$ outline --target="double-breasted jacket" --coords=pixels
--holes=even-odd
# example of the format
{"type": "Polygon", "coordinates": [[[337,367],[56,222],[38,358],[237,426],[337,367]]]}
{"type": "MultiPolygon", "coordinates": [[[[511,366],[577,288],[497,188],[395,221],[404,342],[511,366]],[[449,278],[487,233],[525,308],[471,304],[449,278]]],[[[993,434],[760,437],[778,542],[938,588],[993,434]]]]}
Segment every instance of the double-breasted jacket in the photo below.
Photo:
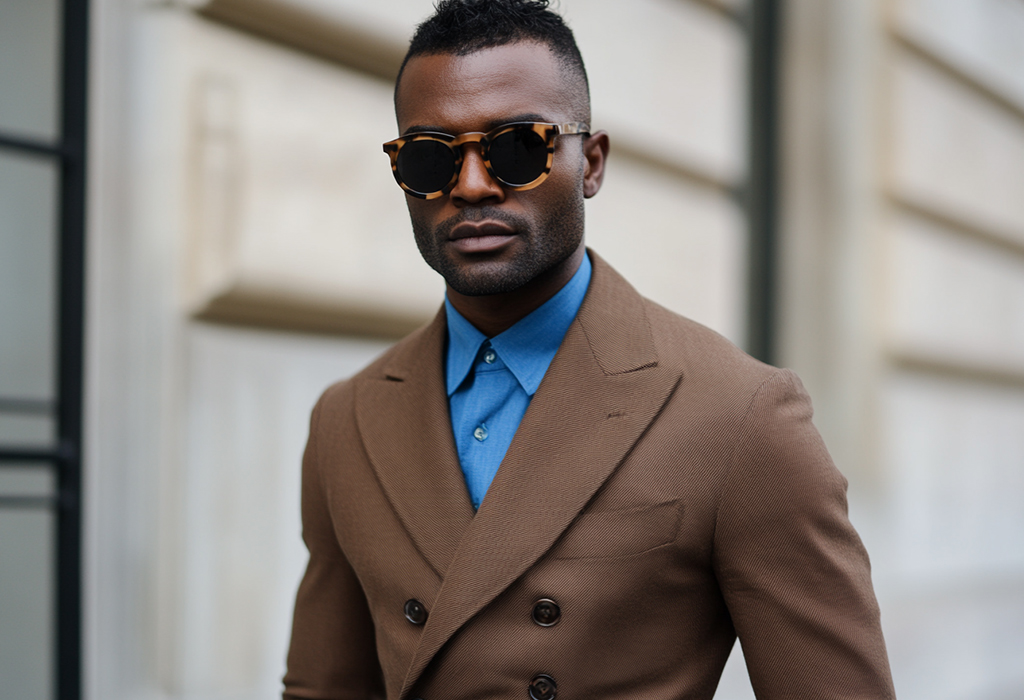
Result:
{"type": "Polygon", "coordinates": [[[529,407],[482,505],[474,513],[460,470],[450,426],[442,363],[446,331],[443,312],[353,378],[328,388],[314,410],[302,474],[303,536],[311,556],[297,598],[285,686],[285,698],[471,700],[487,698],[697,700],[712,697],[729,652],[739,637],[756,694],[761,699],[891,699],[893,693],[866,553],[846,514],[845,485],[812,423],[810,401],[795,374],[756,362],[717,334],[644,298],[594,254],[589,293],[529,407]]]}

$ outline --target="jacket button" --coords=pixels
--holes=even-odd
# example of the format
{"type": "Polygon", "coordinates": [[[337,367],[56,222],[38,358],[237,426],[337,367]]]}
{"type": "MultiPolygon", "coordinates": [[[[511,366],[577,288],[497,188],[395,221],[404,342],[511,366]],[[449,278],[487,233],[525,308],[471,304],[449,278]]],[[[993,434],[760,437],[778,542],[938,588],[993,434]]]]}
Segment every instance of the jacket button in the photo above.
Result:
{"type": "Polygon", "coordinates": [[[557,694],[557,686],[553,678],[544,674],[540,674],[533,678],[529,685],[529,697],[533,700],[554,700],[557,694]]]}
{"type": "Polygon", "coordinates": [[[560,607],[556,602],[550,599],[540,599],[535,604],[532,611],[532,618],[535,623],[544,627],[549,627],[555,625],[560,619],[560,607]]]}
{"type": "Polygon", "coordinates": [[[407,620],[414,625],[422,625],[427,621],[428,613],[424,605],[416,599],[409,599],[404,606],[404,613],[407,620]]]}

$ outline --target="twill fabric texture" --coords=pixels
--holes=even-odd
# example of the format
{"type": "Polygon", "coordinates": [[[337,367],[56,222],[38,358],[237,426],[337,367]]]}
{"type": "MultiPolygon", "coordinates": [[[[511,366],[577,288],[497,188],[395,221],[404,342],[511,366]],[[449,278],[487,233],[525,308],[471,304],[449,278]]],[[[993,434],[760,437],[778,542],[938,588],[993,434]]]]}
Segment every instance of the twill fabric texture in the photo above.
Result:
{"type": "Polygon", "coordinates": [[[811,403],[795,374],[754,361],[721,336],[646,299],[592,252],[592,279],[586,297],[520,424],[482,505],[474,513],[460,468],[449,421],[444,372],[445,314],[399,343],[355,377],[328,388],[315,407],[303,464],[302,522],[310,559],[297,595],[284,692],[285,699],[468,700],[527,697],[527,686],[541,673],[554,680],[558,699],[710,700],[737,635],[759,700],[894,698],[866,551],[847,518],[846,481],[834,466],[811,420],[811,403]],[[530,617],[542,599],[555,600],[562,612],[557,624],[544,628],[530,617]],[[413,624],[403,612],[408,600],[423,604],[425,624],[413,624]]]}

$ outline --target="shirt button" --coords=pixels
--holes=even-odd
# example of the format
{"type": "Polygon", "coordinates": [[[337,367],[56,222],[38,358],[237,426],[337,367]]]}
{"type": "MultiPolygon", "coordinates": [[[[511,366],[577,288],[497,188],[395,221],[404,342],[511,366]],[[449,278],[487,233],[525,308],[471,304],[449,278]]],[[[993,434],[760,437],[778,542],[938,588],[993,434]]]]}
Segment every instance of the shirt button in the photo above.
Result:
{"type": "Polygon", "coordinates": [[[405,616],[409,622],[417,626],[422,625],[427,621],[428,613],[424,605],[419,601],[415,599],[410,599],[405,603],[404,608],[405,616]]]}
{"type": "Polygon", "coordinates": [[[532,700],[553,700],[557,695],[557,686],[553,678],[544,674],[540,674],[533,678],[528,686],[529,696],[532,700]]]}
{"type": "Polygon", "coordinates": [[[560,608],[556,602],[550,599],[541,599],[536,602],[532,611],[532,618],[535,623],[544,627],[549,627],[555,625],[560,619],[560,608]]]}
{"type": "Polygon", "coordinates": [[[484,363],[490,364],[494,363],[497,357],[496,352],[492,349],[487,349],[483,356],[484,363]]]}
{"type": "Polygon", "coordinates": [[[473,435],[478,441],[483,442],[488,436],[488,431],[485,425],[482,424],[473,431],[473,435]]]}

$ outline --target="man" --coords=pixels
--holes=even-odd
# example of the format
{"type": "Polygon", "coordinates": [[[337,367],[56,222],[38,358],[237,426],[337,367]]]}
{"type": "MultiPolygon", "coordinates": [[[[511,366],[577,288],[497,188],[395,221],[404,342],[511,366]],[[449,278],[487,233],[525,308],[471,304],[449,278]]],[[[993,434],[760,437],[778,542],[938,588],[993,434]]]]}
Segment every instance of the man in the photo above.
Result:
{"type": "Polygon", "coordinates": [[[401,138],[384,145],[407,201],[419,250],[448,283],[445,305],[431,324],[407,337],[356,377],[327,389],[314,411],[303,471],[303,533],[311,558],[298,594],[285,685],[285,698],[477,699],[482,698],[711,698],[738,635],[758,698],[892,698],[893,693],[866,554],[846,515],[845,486],[811,423],[810,402],[793,373],[760,364],[711,331],[645,300],[584,244],[584,201],[600,190],[609,143],[606,133],[591,130],[586,74],[571,33],[541,0],[443,0],[414,36],[394,94],[401,138]]]}

